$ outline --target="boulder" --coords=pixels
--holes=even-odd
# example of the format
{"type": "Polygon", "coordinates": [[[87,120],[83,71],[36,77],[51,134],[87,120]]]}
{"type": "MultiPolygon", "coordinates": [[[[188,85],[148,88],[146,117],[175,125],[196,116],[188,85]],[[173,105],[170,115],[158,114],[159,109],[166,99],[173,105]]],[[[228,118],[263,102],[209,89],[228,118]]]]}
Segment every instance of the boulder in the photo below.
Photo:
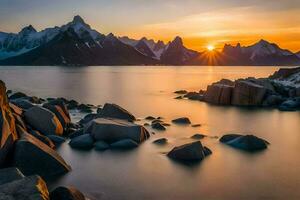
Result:
{"type": "MultiPolygon", "coordinates": [[[[35,130],[29,129],[27,133],[33,136],[48,146],[53,149],[55,148],[55,144],[46,136],[41,134],[37,131],[35,130]]],[[[23,132],[24,134],[24,131],[23,132]]]]}
{"type": "Polygon", "coordinates": [[[125,120],[132,121],[136,120],[135,116],[133,116],[130,112],[119,106],[120,105],[106,103],[100,113],[98,113],[98,117],[103,117],[112,118],[121,119],[125,120]]]}
{"type": "Polygon", "coordinates": [[[62,187],[58,187],[51,192],[50,195],[50,199],[53,200],[85,200],[85,198],[83,194],[80,191],[73,187],[64,187],[60,186],[62,187]]]}
{"type": "Polygon", "coordinates": [[[162,138],[158,139],[152,142],[155,143],[153,144],[163,145],[167,143],[168,141],[169,140],[165,138],[162,138]]]}
{"type": "Polygon", "coordinates": [[[70,140],[69,144],[72,148],[79,149],[91,149],[93,148],[94,140],[90,134],[85,134],[81,135],[70,140]]]}
{"type": "Polygon", "coordinates": [[[77,101],[73,100],[70,100],[67,104],[67,108],[71,110],[72,109],[76,109],[78,106],[79,105],[77,101]]]}
{"type": "Polygon", "coordinates": [[[54,113],[56,117],[57,117],[64,129],[68,126],[71,121],[69,113],[66,107],[66,106],[62,100],[54,100],[47,103],[43,104],[43,107],[49,110],[54,113]]]}
{"type": "Polygon", "coordinates": [[[19,168],[25,175],[30,175],[37,174],[45,178],[51,177],[68,172],[71,168],[70,167],[57,152],[31,135],[25,133],[16,143],[14,152],[13,159],[15,166],[19,168]]]}
{"type": "Polygon", "coordinates": [[[14,143],[18,138],[18,135],[16,129],[15,123],[16,123],[14,118],[13,113],[10,107],[6,93],[6,87],[4,83],[0,79],[0,167],[4,164],[7,159],[10,152],[12,151],[14,143]]]}
{"type": "Polygon", "coordinates": [[[25,99],[21,98],[20,99],[12,100],[10,102],[15,105],[18,106],[18,107],[23,109],[26,110],[30,108],[34,107],[34,105],[32,103],[25,99]]]}
{"type": "Polygon", "coordinates": [[[190,122],[189,118],[185,117],[180,117],[182,118],[173,119],[172,122],[176,124],[191,124],[191,120],[190,122]]]}
{"type": "Polygon", "coordinates": [[[3,200],[50,200],[49,195],[49,194],[46,183],[44,181],[41,177],[35,175],[33,176],[26,177],[4,184],[0,185],[0,199],[3,200]]]}
{"type": "Polygon", "coordinates": [[[210,154],[211,152],[208,148],[204,148],[199,140],[198,142],[195,142],[187,144],[173,148],[173,149],[166,155],[172,159],[183,161],[196,161],[203,160],[206,156],[210,154]]]}
{"type": "Polygon", "coordinates": [[[19,92],[17,92],[15,93],[11,95],[10,95],[9,99],[12,100],[22,98],[27,98],[28,97],[25,93],[19,92]]]}
{"type": "Polygon", "coordinates": [[[291,99],[284,101],[281,105],[280,103],[279,110],[284,111],[295,111],[299,109],[300,109],[300,102],[299,102],[295,99],[291,99]]]}
{"type": "Polygon", "coordinates": [[[18,168],[12,167],[10,168],[8,168],[0,169],[0,185],[4,184],[17,180],[24,178],[24,176],[18,168]]]}
{"type": "Polygon", "coordinates": [[[160,123],[162,122],[155,122],[151,124],[151,127],[154,129],[162,131],[165,131],[167,129],[160,123]]]}
{"type": "Polygon", "coordinates": [[[202,101],[204,98],[203,94],[201,94],[197,92],[188,92],[188,93],[184,95],[184,97],[190,99],[191,100],[195,100],[202,101]]]}
{"type": "Polygon", "coordinates": [[[85,104],[81,104],[77,106],[77,109],[82,112],[87,113],[91,113],[92,111],[91,107],[85,104]]]}
{"type": "Polygon", "coordinates": [[[83,124],[82,125],[86,124],[96,118],[97,118],[97,114],[93,113],[92,113],[85,115],[84,118],[79,121],[79,124],[83,124]]]}
{"type": "Polygon", "coordinates": [[[66,139],[60,136],[54,135],[50,135],[46,136],[56,145],[59,145],[65,142],[66,140],[66,139]]]}
{"type": "Polygon", "coordinates": [[[46,135],[54,135],[52,134],[62,135],[63,133],[63,127],[60,122],[59,120],[53,112],[49,111],[49,110],[39,106],[35,106],[25,111],[24,114],[25,121],[32,127],[37,130],[46,135]]]}
{"type": "Polygon", "coordinates": [[[12,112],[20,116],[23,114],[23,109],[22,109],[14,104],[10,103],[9,104],[9,105],[11,109],[12,112]]]}
{"type": "Polygon", "coordinates": [[[130,122],[123,120],[117,119],[101,118],[97,118],[92,121],[85,127],[84,132],[86,133],[90,133],[94,139],[98,141],[102,140],[108,143],[112,143],[123,139],[131,139],[135,141],[136,143],[140,143],[149,138],[150,134],[149,133],[143,126],[130,122]]]}
{"type": "Polygon", "coordinates": [[[277,106],[281,104],[284,100],[281,96],[277,95],[270,95],[267,97],[266,98],[263,103],[263,106],[269,106],[267,107],[272,106],[277,106]]]}
{"type": "Polygon", "coordinates": [[[209,103],[221,105],[230,105],[231,103],[232,94],[234,86],[217,83],[218,84],[213,84],[208,86],[204,96],[204,100],[209,103]]]}
{"type": "Polygon", "coordinates": [[[156,118],[152,116],[148,116],[144,119],[149,120],[151,121],[156,119],[156,118]]]}
{"type": "Polygon", "coordinates": [[[110,145],[103,141],[98,141],[94,143],[94,149],[98,151],[103,151],[110,148],[110,145]]]}
{"type": "Polygon", "coordinates": [[[189,93],[185,90],[179,90],[174,92],[176,94],[185,94],[189,93]]]}
{"type": "Polygon", "coordinates": [[[138,143],[131,139],[123,139],[121,140],[120,140],[111,144],[110,145],[111,148],[118,149],[130,149],[138,147],[139,145],[138,143]]]}
{"type": "Polygon", "coordinates": [[[237,81],[236,81],[234,89],[233,88],[233,93],[232,97],[231,102],[233,105],[242,106],[258,106],[262,105],[264,98],[268,90],[264,87],[260,85],[253,83],[249,81],[241,80],[237,81]]]}
{"type": "Polygon", "coordinates": [[[269,144],[266,140],[259,138],[253,135],[246,135],[232,134],[228,134],[230,135],[225,135],[220,138],[220,142],[224,143],[235,148],[251,152],[266,149],[268,144],[269,144]]]}
{"type": "Polygon", "coordinates": [[[191,139],[196,139],[196,140],[205,138],[206,136],[207,135],[199,134],[193,134],[195,135],[191,136],[191,139]]]}
{"type": "Polygon", "coordinates": [[[69,135],[70,140],[71,139],[79,136],[84,134],[84,130],[82,129],[80,129],[76,131],[69,135]]]}

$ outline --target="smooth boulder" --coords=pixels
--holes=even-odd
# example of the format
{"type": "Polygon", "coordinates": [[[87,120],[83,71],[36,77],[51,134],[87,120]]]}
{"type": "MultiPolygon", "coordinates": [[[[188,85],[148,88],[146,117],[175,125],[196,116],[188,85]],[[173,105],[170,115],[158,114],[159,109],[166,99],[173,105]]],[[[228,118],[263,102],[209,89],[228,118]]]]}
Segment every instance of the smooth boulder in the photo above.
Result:
{"type": "Polygon", "coordinates": [[[15,143],[15,149],[13,157],[14,165],[20,169],[25,175],[30,175],[37,174],[45,178],[54,176],[65,173],[71,170],[70,166],[66,163],[62,157],[54,150],[31,135],[26,133],[15,143]]]}
{"type": "Polygon", "coordinates": [[[166,155],[172,159],[183,161],[198,161],[202,160],[212,152],[206,147],[203,147],[201,142],[199,141],[196,142],[190,143],[173,148],[173,149],[166,155]]]}
{"type": "Polygon", "coordinates": [[[59,145],[65,142],[66,140],[66,139],[60,136],[54,135],[50,135],[46,136],[56,145],[59,145]]]}
{"type": "Polygon", "coordinates": [[[130,149],[138,147],[139,145],[138,143],[131,139],[122,139],[124,140],[120,140],[111,144],[110,145],[111,148],[116,149],[130,149]]]}
{"type": "Polygon", "coordinates": [[[161,124],[163,123],[160,122],[155,122],[151,124],[151,126],[152,128],[157,130],[164,131],[166,130],[165,126],[161,124]]]}
{"type": "Polygon", "coordinates": [[[149,138],[150,136],[149,132],[142,126],[134,123],[123,120],[115,119],[102,118],[98,118],[93,120],[85,127],[84,132],[86,133],[90,133],[93,138],[97,141],[101,140],[110,143],[125,139],[131,139],[137,143],[139,144],[140,143],[149,138]]]}
{"type": "Polygon", "coordinates": [[[46,135],[62,135],[63,133],[63,127],[61,124],[59,120],[54,113],[45,108],[38,106],[34,106],[24,112],[24,117],[26,122],[35,129],[46,135]]]}
{"type": "Polygon", "coordinates": [[[173,118],[172,123],[179,124],[191,124],[191,120],[190,122],[189,118],[185,117],[181,117],[181,118],[174,119],[173,118]]]}
{"type": "Polygon", "coordinates": [[[61,187],[58,187],[51,192],[50,193],[50,199],[53,200],[85,200],[85,198],[83,194],[77,189],[73,187],[67,186],[69,187],[65,187],[59,186],[61,187]]]}
{"type": "Polygon", "coordinates": [[[54,100],[44,104],[43,107],[49,110],[54,113],[56,117],[57,117],[64,129],[68,126],[71,121],[69,113],[66,107],[66,106],[62,100],[54,100]]]}
{"type": "Polygon", "coordinates": [[[106,103],[102,109],[98,114],[98,117],[102,117],[111,118],[121,119],[125,120],[132,121],[136,120],[135,116],[125,109],[120,106],[116,104],[114,104],[106,103]]]}
{"type": "Polygon", "coordinates": [[[94,149],[98,151],[102,151],[106,150],[110,148],[110,145],[107,143],[103,141],[98,141],[94,143],[94,149]]]}
{"type": "Polygon", "coordinates": [[[69,145],[73,148],[78,149],[89,149],[93,148],[94,140],[90,134],[84,134],[77,137],[73,138],[72,138],[70,142],[69,141],[69,145]]]}
{"type": "Polygon", "coordinates": [[[167,143],[168,141],[168,139],[166,138],[162,138],[158,139],[152,142],[155,144],[162,145],[163,145],[167,143]]]}
{"type": "Polygon", "coordinates": [[[4,184],[17,180],[21,179],[25,177],[18,168],[12,167],[8,168],[0,169],[0,185],[4,184]]]}
{"type": "Polygon", "coordinates": [[[256,151],[263,150],[267,148],[269,143],[265,140],[260,138],[253,135],[249,135],[231,134],[227,134],[229,135],[225,135],[220,138],[220,142],[224,143],[235,148],[251,152],[256,151]]]}

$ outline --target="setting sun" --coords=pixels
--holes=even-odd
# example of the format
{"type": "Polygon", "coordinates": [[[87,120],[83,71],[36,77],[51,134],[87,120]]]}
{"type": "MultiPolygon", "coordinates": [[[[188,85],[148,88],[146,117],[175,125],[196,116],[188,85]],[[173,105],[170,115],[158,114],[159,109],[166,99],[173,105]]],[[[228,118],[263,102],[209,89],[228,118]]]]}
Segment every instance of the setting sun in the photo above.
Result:
{"type": "Polygon", "coordinates": [[[208,45],[207,48],[208,51],[212,51],[216,48],[212,45],[208,45]]]}

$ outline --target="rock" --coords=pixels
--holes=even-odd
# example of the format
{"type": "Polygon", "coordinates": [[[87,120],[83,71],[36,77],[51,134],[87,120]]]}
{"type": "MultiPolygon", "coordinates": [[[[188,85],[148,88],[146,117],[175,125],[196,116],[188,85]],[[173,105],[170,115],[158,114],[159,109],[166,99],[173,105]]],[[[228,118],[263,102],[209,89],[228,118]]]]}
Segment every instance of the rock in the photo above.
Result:
{"type": "Polygon", "coordinates": [[[150,124],[148,123],[144,123],[144,126],[150,126],[150,124]]]}
{"type": "Polygon", "coordinates": [[[46,135],[62,135],[63,133],[63,128],[59,120],[54,113],[46,109],[39,106],[35,106],[31,108],[24,112],[24,117],[26,122],[35,129],[46,135]]]}
{"type": "Polygon", "coordinates": [[[162,123],[163,126],[171,126],[171,124],[167,123],[162,123]]]}
{"type": "Polygon", "coordinates": [[[169,141],[165,138],[162,138],[158,139],[152,142],[155,144],[157,144],[162,145],[167,143],[169,141]]]}
{"type": "Polygon", "coordinates": [[[91,135],[89,134],[85,134],[81,135],[70,140],[69,144],[72,148],[81,149],[92,149],[94,144],[94,141],[91,135]]]}
{"type": "Polygon", "coordinates": [[[80,129],[76,131],[69,135],[70,140],[71,139],[79,136],[84,134],[84,130],[82,129],[80,129]]]}
{"type": "MultiPolygon", "coordinates": [[[[17,180],[24,178],[24,176],[20,171],[19,169],[14,167],[12,167],[8,168],[0,169],[0,185],[4,184],[17,180]]],[[[0,196],[1,198],[1,194],[0,196]]]]}
{"type": "Polygon", "coordinates": [[[97,114],[92,113],[90,114],[85,115],[85,117],[79,121],[79,124],[83,124],[82,125],[86,124],[96,118],[97,118],[97,114]]]}
{"type": "Polygon", "coordinates": [[[263,105],[264,106],[269,106],[267,107],[272,106],[277,106],[281,104],[284,100],[281,96],[277,95],[270,95],[264,100],[263,105]]]}
{"type": "Polygon", "coordinates": [[[253,135],[243,135],[235,134],[231,134],[229,135],[225,135],[220,138],[220,142],[224,143],[235,148],[251,152],[256,151],[262,150],[267,148],[267,146],[269,143],[263,139],[257,137],[253,135]]]}
{"type": "Polygon", "coordinates": [[[207,148],[206,147],[205,150],[200,141],[196,141],[198,142],[195,142],[187,144],[173,148],[167,155],[169,157],[176,160],[185,161],[198,161],[203,159],[208,155],[209,151],[212,152],[207,148]]]}
{"type": "Polygon", "coordinates": [[[300,102],[299,102],[296,100],[293,99],[291,100],[292,99],[284,101],[281,105],[280,103],[279,110],[284,111],[295,111],[299,109],[300,109],[300,102]]]}
{"type": "Polygon", "coordinates": [[[74,100],[70,100],[67,105],[67,108],[71,110],[72,109],[73,109],[77,108],[79,104],[78,103],[78,102],[74,100]]]}
{"type": "Polygon", "coordinates": [[[110,145],[103,141],[98,141],[94,143],[94,149],[98,151],[103,151],[110,148],[110,145]]]}
{"type": "Polygon", "coordinates": [[[296,67],[298,68],[281,68],[268,78],[275,79],[283,79],[287,78],[293,74],[300,72],[300,67],[296,67]]]}
{"type": "Polygon", "coordinates": [[[202,101],[204,98],[205,97],[201,94],[197,92],[190,92],[186,94],[185,93],[184,97],[189,99],[192,100],[197,100],[202,101]]]}
{"type": "Polygon", "coordinates": [[[37,174],[45,178],[51,177],[68,172],[71,169],[57,152],[38,140],[34,137],[30,135],[25,133],[16,143],[14,152],[13,159],[15,166],[19,168],[25,175],[30,175],[37,174]]]}
{"type": "Polygon", "coordinates": [[[151,121],[156,119],[156,118],[152,116],[148,116],[144,119],[149,120],[151,121]]]}
{"type": "Polygon", "coordinates": [[[61,137],[62,136],[53,135],[49,135],[47,136],[55,145],[59,145],[65,142],[66,141],[65,138],[61,137]]]}
{"type": "Polygon", "coordinates": [[[167,129],[159,122],[154,122],[156,123],[152,123],[151,126],[152,128],[158,130],[163,131],[167,129]]]}
{"type": "Polygon", "coordinates": [[[50,199],[53,200],[85,200],[85,198],[83,194],[80,191],[73,187],[58,187],[50,193],[50,199]]]}
{"type": "Polygon", "coordinates": [[[26,177],[1,185],[0,186],[0,199],[3,200],[49,200],[49,194],[46,183],[41,178],[41,177],[35,175],[35,176],[26,177]]]}
{"type": "Polygon", "coordinates": [[[120,119],[132,121],[136,120],[135,116],[134,116],[129,112],[123,108],[115,104],[112,104],[106,103],[100,113],[98,113],[98,117],[104,117],[120,119]]]}
{"type": "Polygon", "coordinates": [[[194,134],[194,135],[190,137],[193,139],[198,139],[196,140],[200,139],[204,139],[202,138],[206,137],[206,135],[200,134],[194,134]]]}
{"type": "Polygon", "coordinates": [[[172,120],[173,123],[178,124],[191,124],[191,120],[190,122],[189,118],[185,117],[180,117],[182,118],[179,118],[172,120]]]}
{"type": "Polygon", "coordinates": [[[14,104],[10,103],[9,102],[9,107],[10,107],[12,112],[20,116],[23,114],[23,109],[22,109],[14,104]]]}
{"type": "Polygon", "coordinates": [[[15,124],[20,126],[24,129],[25,129],[26,131],[27,127],[25,123],[21,117],[21,116],[15,113],[13,113],[13,115],[15,119],[15,124]]]}
{"type": "Polygon", "coordinates": [[[159,119],[155,119],[151,122],[152,124],[157,123],[163,123],[163,121],[159,119]]]}
{"type": "Polygon", "coordinates": [[[22,98],[27,98],[28,97],[25,93],[19,92],[17,92],[15,93],[11,95],[10,95],[9,99],[12,100],[22,98]]]}
{"type": "Polygon", "coordinates": [[[174,92],[176,94],[185,94],[189,93],[185,90],[179,90],[174,92]]]}
{"type": "Polygon", "coordinates": [[[28,97],[28,101],[30,101],[32,103],[36,104],[40,104],[44,101],[42,99],[35,96],[31,96],[33,97],[28,97]]]}
{"type": "Polygon", "coordinates": [[[200,127],[202,125],[200,124],[195,124],[191,125],[191,127],[200,127]]]}
{"type": "Polygon", "coordinates": [[[260,85],[253,83],[249,81],[242,80],[240,81],[236,81],[235,86],[233,92],[231,103],[234,105],[241,106],[258,106],[262,105],[264,98],[267,92],[267,89],[260,85]]]}
{"type": "Polygon", "coordinates": [[[183,99],[183,97],[182,96],[178,96],[173,99],[183,99]]]}
{"type": "Polygon", "coordinates": [[[131,139],[122,139],[124,140],[120,140],[111,144],[110,143],[111,148],[120,149],[130,149],[138,147],[139,145],[138,143],[131,139]]]}
{"type": "Polygon", "coordinates": [[[0,166],[3,166],[8,158],[9,153],[13,150],[14,142],[18,139],[18,135],[16,129],[15,123],[16,123],[14,118],[13,113],[10,107],[6,93],[6,87],[4,83],[0,79],[0,132],[0,139],[1,143],[0,148],[0,166]]]}
{"type": "Polygon", "coordinates": [[[26,110],[35,106],[27,100],[20,98],[21,99],[11,100],[10,102],[15,105],[18,106],[18,107],[23,109],[26,110]]]}
{"type": "Polygon", "coordinates": [[[89,113],[93,112],[92,111],[92,108],[91,110],[90,106],[83,104],[81,104],[76,108],[82,112],[89,113]]]}
{"type": "Polygon", "coordinates": [[[234,86],[230,85],[227,85],[219,83],[214,83],[216,84],[209,85],[207,88],[207,90],[204,96],[204,100],[209,103],[221,105],[230,105],[231,103],[231,99],[234,86]]]}
{"type": "Polygon", "coordinates": [[[85,133],[90,133],[94,139],[98,141],[101,140],[110,143],[125,139],[131,139],[135,141],[136,143],[140,143],[149,138],[150,136],[149,132],[142,126],[134,123],[118,119],[98,118],[92,121],[88,124],[87,125],[84,130],[85,133]]]}

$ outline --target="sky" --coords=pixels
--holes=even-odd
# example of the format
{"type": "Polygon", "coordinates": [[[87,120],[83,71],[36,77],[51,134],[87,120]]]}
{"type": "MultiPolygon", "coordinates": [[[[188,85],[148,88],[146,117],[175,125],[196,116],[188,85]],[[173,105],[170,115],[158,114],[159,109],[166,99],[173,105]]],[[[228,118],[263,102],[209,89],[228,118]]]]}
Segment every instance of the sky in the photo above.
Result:
{"type": "Polygon", "coordinates": [[[261,39],[276,43],[281,47],[289,49],[295,52],[300,51],[300,0],[189,0],[89,0],[0,0],[0,31],[7,32],[19,32],[22,27],[31,24],[38,30],[58,25],[59,26],[72,20],[74,15],[79,15],[96,30],[102,33],[107,34],[111,32],[119,36],[127,36],[138,39],[144,36],[156,40],[160,39],[166,41],[172,40],[177,35],[183,37],[184,43],[187,47],[200,51],[204,49],[209,45],[212,45],[219,49],[223,47],[225,43],[234,45],[239,42],[243,45],[249,45],[254,43],[261,39]]]}

